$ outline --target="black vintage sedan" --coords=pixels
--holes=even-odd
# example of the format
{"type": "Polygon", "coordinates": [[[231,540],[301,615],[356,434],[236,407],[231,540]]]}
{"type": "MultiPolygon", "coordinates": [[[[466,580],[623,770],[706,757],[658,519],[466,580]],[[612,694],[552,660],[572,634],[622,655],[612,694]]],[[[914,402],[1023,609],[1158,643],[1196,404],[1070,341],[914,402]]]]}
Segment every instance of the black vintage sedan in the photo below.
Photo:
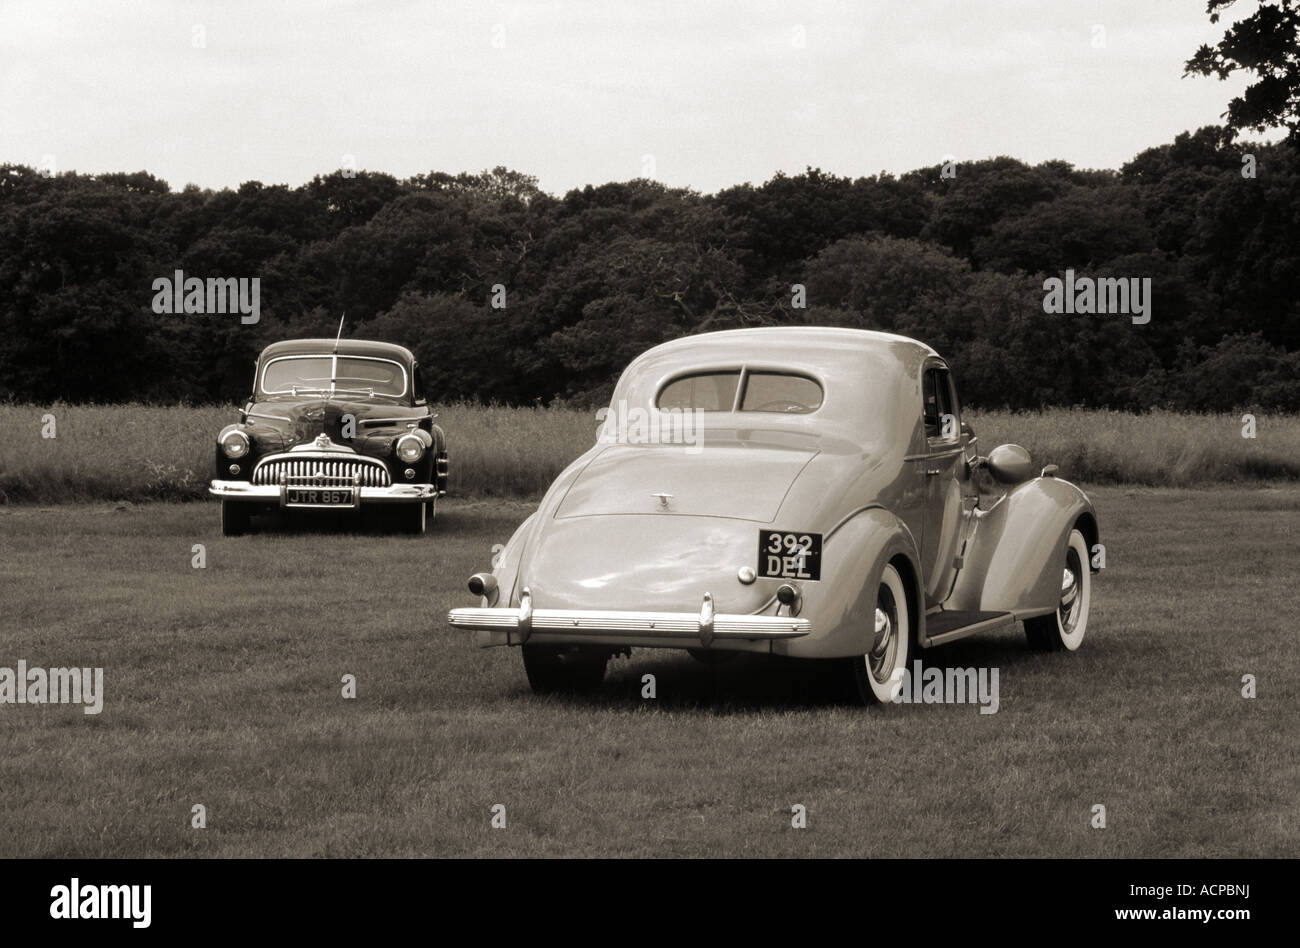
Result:
{"type": "Polygon", "coordinates": [[[216,475],[209,492],[221,501],[222,534],[229,536],[249,532],[252,514],[260,510],[360,510],[374,506],[389,506],[407,532],[422,534],[440,496],[447,492],[448,466],[445,436],[429,408],[418,364],[409,349],[388,343],[358,340],[298,339],[268,345],[256,362],[252,395],[240,413],[240,421],[220,430],[215,449],[216,475]]]}

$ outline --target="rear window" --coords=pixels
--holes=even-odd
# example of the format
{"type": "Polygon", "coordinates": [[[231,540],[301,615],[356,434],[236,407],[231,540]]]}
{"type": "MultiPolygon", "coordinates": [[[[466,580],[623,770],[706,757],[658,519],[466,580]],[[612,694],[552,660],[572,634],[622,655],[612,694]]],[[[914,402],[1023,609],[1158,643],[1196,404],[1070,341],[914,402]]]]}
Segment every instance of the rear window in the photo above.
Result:
{"type": "Polygon", "coordinates": [[[657,403],[660,410],[710,411],[731,411],[735,401],[735,396],[740,378],[740,371],[689,375],[673,380],[661,390],[657,403]]]}
{"type": "Polygon", "coordinates": [[[741,403],[741,411],[762,411],[804,414],[814,411],[821,406],[823,395],[821,386],[810,378],[790,374],[763,372],[752,372],[747,375],[744,396],[741,403]]]}
{"type": "Polygon", "coordinates": [[[671,381],[661,389],[656,405],[661,410],[706,411],[744,411],[804,414],[814,411],[822,405],[823,391],[819,383],[805,376],[778,372],[745,372],[743,379],[744,391],[738,401],[737,394],[742,382],[742,373],[738,370],[693,374],[680,377],[671,381]]]}

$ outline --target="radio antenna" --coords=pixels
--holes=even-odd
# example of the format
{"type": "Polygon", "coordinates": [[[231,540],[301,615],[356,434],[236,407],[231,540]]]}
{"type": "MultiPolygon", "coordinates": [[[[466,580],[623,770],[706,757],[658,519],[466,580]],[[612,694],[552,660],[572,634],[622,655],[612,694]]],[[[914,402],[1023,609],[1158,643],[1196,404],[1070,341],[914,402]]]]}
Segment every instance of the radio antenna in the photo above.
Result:
{"type": "Polygon", "coordinates": [[[341,315],[339,327],[331,358],[331,382],[330,391],[332,395],[336,386],[337,374],[337,351],[346,315],[345,312],[341,315]]]}

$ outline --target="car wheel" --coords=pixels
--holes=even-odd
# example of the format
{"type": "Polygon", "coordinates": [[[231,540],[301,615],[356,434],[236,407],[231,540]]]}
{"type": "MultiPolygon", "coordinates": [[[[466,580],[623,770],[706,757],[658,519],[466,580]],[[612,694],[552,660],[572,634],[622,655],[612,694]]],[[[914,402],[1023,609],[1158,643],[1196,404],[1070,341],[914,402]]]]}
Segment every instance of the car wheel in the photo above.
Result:
{"type": "Polygon", "coordinates": [[[425,502],[405,505],[400,508],[400,514],[403,532],[413,535],[423,535],[427,528],[427,506],[425,502]]]}
{"type": "Polygon", "coordinates": [[[1078,529],[1071,531],[1066,549],[1058,607],[1053,613],[1024,620],[1025,630],[1031,648],[1043,651],[1067,650],[1074,651],[1080,647],[1086,630],[1090,608],[1090,594],[1091,576],[1087,543],[1078,529]]]}
{"type": "Polygon", "coordinates": [[[238,536],[246,534],[249,530],[251,522],[251,512],[247,504],[226,500],[221,500],[221,527],[223,536],[238,536]]]}
{"type": "Polygon", "coordinates": [[[862,656],[845,659],[851,686],[850,695],[862,705],[891,702],[910,657],[912,634],[906,591],[902,578],[894,566],[885,565],[879,583],[870,650],[862,656]]]}
{"type": "Polygon", "coordinates": [[[593,691],[601,685],[610,654],[608,649],[582,646],[561,646],[523,645],[522,651],[525,670],[531,689],[538,694],[565,692],[575,693],[593,691]]]}

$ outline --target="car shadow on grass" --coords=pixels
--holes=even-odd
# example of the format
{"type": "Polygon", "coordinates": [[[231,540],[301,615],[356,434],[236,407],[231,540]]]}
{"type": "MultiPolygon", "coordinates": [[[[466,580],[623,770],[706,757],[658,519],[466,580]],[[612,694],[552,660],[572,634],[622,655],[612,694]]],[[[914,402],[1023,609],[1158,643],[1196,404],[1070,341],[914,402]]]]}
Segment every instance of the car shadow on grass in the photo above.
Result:
{"type": "MultiPolygon", "coordinates": [[[[538,697],[538,701],[559,702],[574,708],[703,712],[720,715],[777,710],[810,710],[857,706],[834,662],[741,653],[718,653],[705,662],[676,650],[635,650],[631,659],[621,658],[610,661],[603,685],[595,692],[538,697]],[[647,675],[653,675],[654,698],[647,697],[647,675]]],[[[1002,675],[1007,669],[1033,662],[1040,657],[1028,649],[1023,633],[993,637],[980,637],[913,653],[907,666],[919,659],[923,668],[999,668],[1002,675]]],[[[533,697],[525,686],[518,694],[524,698],[533,697]]]]}
{"type": "MultiPolygon", "coordinates": [[[[417,540],[423,538],[405,534],[398,519],[400,513],[395,506],[391,509],[370,510],[357,513],[350,511],[265,511],[253,515],[250,536],[351,535],[374,537],[384,536],[417,540]]],[[[435,531],[439,519],[430,520],[427,536],[435,531]]]]}
{"type": "MultiPolygon", "coordinates": [[[[425,535],[405,533],[401,517],[409,511],[409,505],[385,505],[357,511],[345,510],[262,510],[253,514],[250,535],[284,536],[311,535],[351,535],[373,537],[388,537],[419,542],[436,539],[438,535],[446,535],[470,533],[482,529],[483,511],[459,507],[439,508],[434,516],[428,518],[425,535]]],[[[520,520],[527,515],[508,510],[497,515],[513,526],[512,516],[520,520]]],[[[220,518],[215,511],[214,522],[220,518]]]]}

